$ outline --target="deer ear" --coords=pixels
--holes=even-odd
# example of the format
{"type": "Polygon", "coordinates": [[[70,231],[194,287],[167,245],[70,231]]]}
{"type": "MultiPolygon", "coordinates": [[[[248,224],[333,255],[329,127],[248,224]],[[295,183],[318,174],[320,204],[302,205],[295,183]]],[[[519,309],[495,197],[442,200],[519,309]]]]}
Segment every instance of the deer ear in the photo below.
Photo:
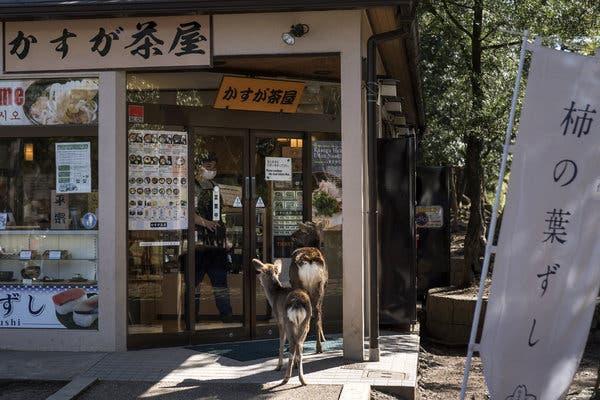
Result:
{"type": "Polygon", "coordinates": [[[257,259],[253,259],[252,262],[256,270],[260,271],[261,270],[264,268],[264,264],[259,260],[257,259]]]}
{"type": "Polygon", "coordinates": [[[273,264],[276,268],[279,274],[281,272],[282,268],[282,260],[280,259],[276,259],[273,263],[273,264]]]}

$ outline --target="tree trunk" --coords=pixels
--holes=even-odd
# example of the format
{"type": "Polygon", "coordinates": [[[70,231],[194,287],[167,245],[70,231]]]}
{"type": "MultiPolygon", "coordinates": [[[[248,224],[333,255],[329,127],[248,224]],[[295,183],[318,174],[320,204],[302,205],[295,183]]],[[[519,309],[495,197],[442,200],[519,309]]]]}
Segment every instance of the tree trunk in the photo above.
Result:
{"type": "Polygon", "coordinates": [[[457,171],[455,167],[450,168],[450,206],[453,216],[451,224],[451,231],[454,232],[458,231],[460,218],[459,213],[459,205],[457,175],[457,171]]]}
{"type": "MultiPolygon", "coordinates": [[[[467,183],[467,195],[471,201],[468,225],[464,244],[465,264],[465,272],[460,286],[469,286],[473,281],[475,269],[478,264],[485,242],[484,236],[485,234],[482,202],[483,184],[483,174],[481,158],[483,147],[483,141],[480,130],[474,129],[466,137],[465,179],[467,183]]],[[[481,83],[482,67],[481,63],[482,53],[482,45],[481,40],[483,17],[483,0],[474,0],[473,7],[473,16],[471,48],[472,59],[470,76],[472,95],[472,114],[480,124],[483,105],[483,91],[481,83]]]]}

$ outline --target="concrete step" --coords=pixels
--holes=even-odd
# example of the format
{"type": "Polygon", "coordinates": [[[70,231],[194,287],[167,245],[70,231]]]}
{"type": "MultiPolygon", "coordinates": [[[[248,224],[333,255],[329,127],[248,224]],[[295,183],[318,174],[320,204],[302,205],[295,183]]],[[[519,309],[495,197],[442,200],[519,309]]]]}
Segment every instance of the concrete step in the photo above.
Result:
{"type": "Polygon", "coordinates": [[[98,378],[90,377],[75,377],[74,379],[55,393],[47,398],[47,400],[69,400],[73,399],[96,382],[98,378]]]}

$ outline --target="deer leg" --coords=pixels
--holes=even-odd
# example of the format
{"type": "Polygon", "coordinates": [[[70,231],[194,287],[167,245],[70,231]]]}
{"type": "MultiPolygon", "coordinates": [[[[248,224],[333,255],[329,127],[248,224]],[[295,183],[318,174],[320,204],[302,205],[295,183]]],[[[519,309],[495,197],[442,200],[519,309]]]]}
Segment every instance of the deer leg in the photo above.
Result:
{"type": "Polygon", "coordinates": [[[279,357],[278,363],[276,369],[277,371],[281,370],[281,369],[283,365],[283,355],[286,336],[285,329],[281,328],[279,330],[280,334],[279,357]]]}
{"type": "Polygon", "coordinates": [[[296,347],[294,343],[293,347],[291,344],[291,353],[289,359],[287,368],[283,379],[282,384],[286,384],[289,380],[291,376],[292,372],[293,363],[296,356],[296,347]]]}
{"type": "Polygon", "coordinates": [[[321,309],[322,308],[318,305],[316,308],[315,313],[316,341],[316,353],[322,353],[323,351],[321,342],[325,339],[324,338],[322,331],[321,309]]]}
{"type": "Polygon", "coordinates": [[[301,384],[306,386],[307,384],[304,378],[303,367],[303,363],[302,359],[303,355],[303,346],[302,344],[298,344],[298,354],[299,374],[299,379],[301,383],[301,384]]]}
{"type": "Polygon", "coordinates": [[[320,310],[317,322],[318,324],[318,335],[320,335],[321,341],[325,343],[326,339],[324,335],[322,317],[322,313],[320,310]]]}

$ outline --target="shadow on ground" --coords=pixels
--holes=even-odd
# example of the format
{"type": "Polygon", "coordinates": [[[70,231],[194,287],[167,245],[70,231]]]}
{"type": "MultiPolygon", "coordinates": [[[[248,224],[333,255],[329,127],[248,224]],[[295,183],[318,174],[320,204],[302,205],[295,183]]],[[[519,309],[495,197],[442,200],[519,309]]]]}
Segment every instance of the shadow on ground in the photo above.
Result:
{"type": "Polygon", "coordinates": [[[178,383],[125,382],[103,381],[97,383],[78,397],[78,400],[132,400],[136,399],[155,400],[224,400],[259,399],[294,400],[298,399],[307,400],[314,399],[333,400],[338,399],[342,387],[331,385],[312,385],[308,386],[290,385],[281,386],[273,384],[269,385],[251,384],[234,384],[230,381],[220,381],[214,380],[209,383],[195,380],[188,379],[178,383]]]}

